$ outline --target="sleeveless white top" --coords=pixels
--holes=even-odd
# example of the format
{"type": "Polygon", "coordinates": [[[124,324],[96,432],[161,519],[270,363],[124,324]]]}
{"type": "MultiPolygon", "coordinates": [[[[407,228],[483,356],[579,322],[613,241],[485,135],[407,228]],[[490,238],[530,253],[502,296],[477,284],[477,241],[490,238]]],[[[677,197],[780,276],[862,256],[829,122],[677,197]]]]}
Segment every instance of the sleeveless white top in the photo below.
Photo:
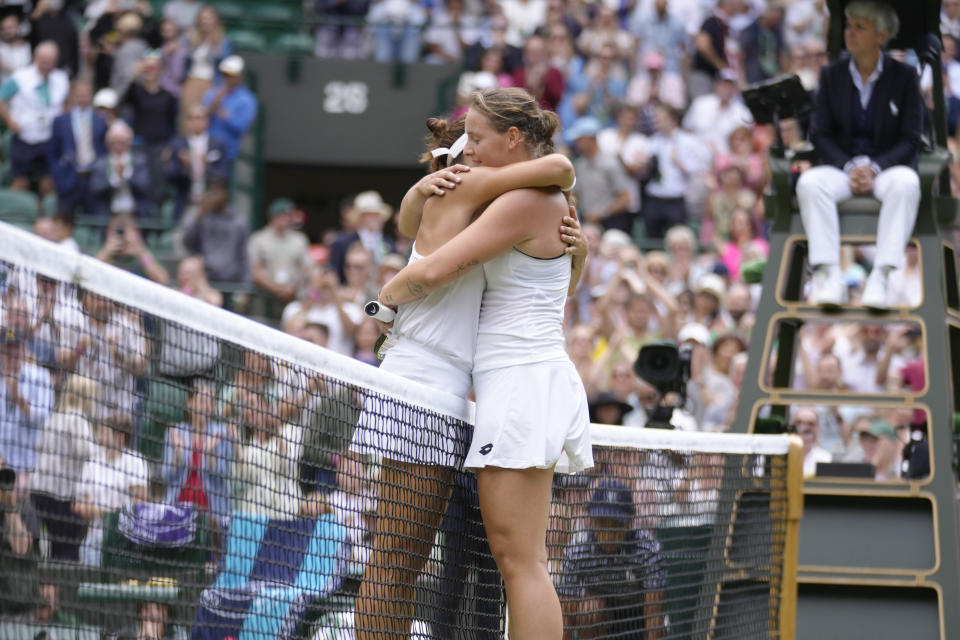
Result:
{"type": "MultiPolygon", "coordinates": [[[[448,359],[457,367],[469,372],[473,366],[481,301],[484,289],[484,269],[475,269],[462,277],[420,299],[399,306],[392,331],[399,344],[406,340],[410,340],[448,359]]],[[[418,254],[414,243],[408,265],[424,257],[418,254]]]]}
{"type": "Polygon", "coordinates": [[[480,310],[477,344],[473,369],[475,373],[505,367],[549,361],[569,360],[565,346],[562,328],[565,304],[571,273],[571,257],[565,254],[551,259],[535,258],[512,248],[483,265],[486,285],[480,310]]]}

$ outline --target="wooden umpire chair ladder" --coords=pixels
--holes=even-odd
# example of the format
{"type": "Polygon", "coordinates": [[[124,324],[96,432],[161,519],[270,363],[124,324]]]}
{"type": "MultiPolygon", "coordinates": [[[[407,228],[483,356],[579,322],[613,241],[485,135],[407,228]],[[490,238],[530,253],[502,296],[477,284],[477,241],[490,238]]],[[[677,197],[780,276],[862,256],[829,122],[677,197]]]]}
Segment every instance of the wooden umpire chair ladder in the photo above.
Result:
{"type": "MultiPolygon", "coordinates": [[[[922,199],[912,241],[918,247],[924,296],[919,307],[894,309],[880,313],[849,305],[831,313],[803,302],[803,286],[807,275],[806,239],[789,180],[789,159],[771,156],[775,191],[766,201],[770,230],[770,255],[761,279],[763,289],[750,342],[750,354],[733,431],[752,432],[781,430],[792,405],[850,405],[920,409],[926,411],[930,472],[927,477],[891,482],[846,477],[811,477],[804,482],[804,516],[800,524],[797,575],[796,637],[802,639],[960,639],[960,545],[956,416],[960,409],[960,302],[958,291],[958,200],[951,198],[941,77],[934,72],[936,100],[932,149],[920,155],[922,199]],[[792,383],[801,326],[808,322],[915,323],[921,330],[921,353],[925,363],[925,389],[880,395],[795,390],[792,383]]],[[[919,3],[904,0],[893,3],[901,18],[901,32],[890,48],[921,48],[929,34],[939,35],[939,1],[919,3]]],[[[842,243],[875,243],[879,202],[860,196],[839,206],[842,243]]],[[[833,59],[840,51],[845,0],[831,0],[830,48],[833,59]]],[[[781,631],[783,637],[792,637],[787,624],[781,631]]]]}

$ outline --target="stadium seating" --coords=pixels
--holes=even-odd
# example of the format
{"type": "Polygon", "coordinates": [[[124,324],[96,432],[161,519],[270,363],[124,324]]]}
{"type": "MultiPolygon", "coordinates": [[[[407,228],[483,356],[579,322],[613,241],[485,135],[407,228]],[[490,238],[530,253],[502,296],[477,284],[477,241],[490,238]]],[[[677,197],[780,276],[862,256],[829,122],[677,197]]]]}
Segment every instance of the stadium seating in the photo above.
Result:
{"type": "Polygon", "coordinates": [[[228,36],[232,42],[235,51],[242,52],[264,53],[267,49],[267,38],[263,35],[255,31],[241,30],[232,30],[228,32],[228,36]]]}
{"type": "Polygon", "coordinates": [[[284,55],[292,55],[313,56],[315,48],[315,42],[313,37],[304,33],[285,33],[276,38],[272,43],[270,48],[273,53],[284,55]]]}
{"type": "Polygon", "coordinates": [[[26,222],[31,223],[39,214],[39,198],[32,192],[4,188],[0,190],[0,219],[14,223],[26,222]]]}

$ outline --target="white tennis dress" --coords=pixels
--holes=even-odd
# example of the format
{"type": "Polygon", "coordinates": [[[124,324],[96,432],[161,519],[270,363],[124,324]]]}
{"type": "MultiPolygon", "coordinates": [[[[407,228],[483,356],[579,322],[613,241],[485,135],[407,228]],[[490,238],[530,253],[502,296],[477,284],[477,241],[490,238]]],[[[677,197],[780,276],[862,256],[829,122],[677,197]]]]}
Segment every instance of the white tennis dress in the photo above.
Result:
{"type": "Polygon", "coordinates": [[[581,380],[565,349],[562,327],[564,309],[571,272],[570,257],[565,255],[552,259],[537,259],[512,248],[483,265],[486,285],[481,305],[473,377],[477,400],[476,422],[473,438],[465,464],[469,468],[492,466],[508,468],[549,468],[557,464],[557,471],[576,472],[593,466],[587,397],[581,380]]]}
{"type": "MultiPolygon", "coordinates": [[[[482,269],[477,269],[418,300],[399,306],[391,333],[397,344],[388,350],[379,368],[465,399],[472,386],[471,371],[476,343],[479,312],[484,288],[484,275],[482,269]]],[[[351,451],[364,454],[381,454],[386,458],[404,462],[461,467],[470,441],[470,425],[411,405],[403,405],[389,398],[369,395],[365,400],[351,446],[351,451]]],[[[422,258],[413,245],[409,264],[422,258]]]]}

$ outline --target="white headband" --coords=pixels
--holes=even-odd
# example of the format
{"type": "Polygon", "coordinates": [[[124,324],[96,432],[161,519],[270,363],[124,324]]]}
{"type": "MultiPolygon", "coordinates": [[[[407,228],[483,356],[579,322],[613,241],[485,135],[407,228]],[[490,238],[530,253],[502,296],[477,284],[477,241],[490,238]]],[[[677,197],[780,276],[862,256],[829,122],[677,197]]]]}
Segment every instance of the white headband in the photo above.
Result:
{"type": "Polygon", "coordinates": [[[468,137],[466,133],[463,133],[449,148],[445,147],[440,147],[433,150],[431,152],[432,157],[436,158],[442,155],[448,155],[447,164],[449,166],[453,160],[461,155],[468,141],[468,137]]]}

